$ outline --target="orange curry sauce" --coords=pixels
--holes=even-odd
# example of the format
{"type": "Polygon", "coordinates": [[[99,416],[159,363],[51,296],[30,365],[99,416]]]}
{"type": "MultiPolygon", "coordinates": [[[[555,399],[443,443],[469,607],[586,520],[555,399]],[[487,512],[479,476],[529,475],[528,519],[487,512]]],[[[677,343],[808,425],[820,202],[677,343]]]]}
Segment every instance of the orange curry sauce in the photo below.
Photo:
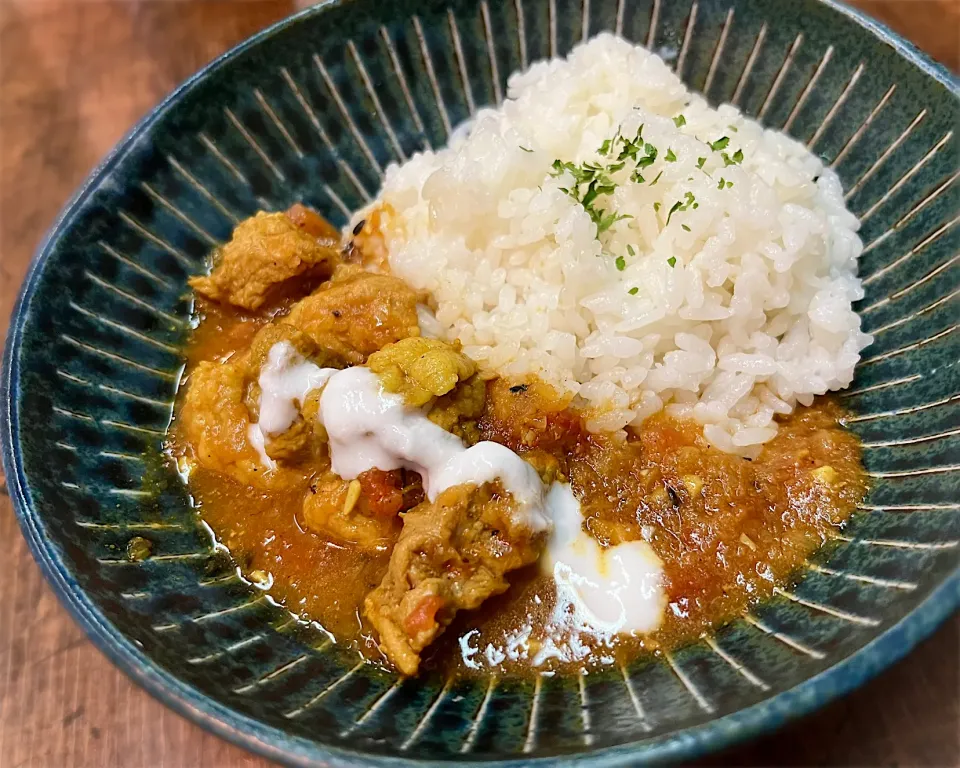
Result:
{"type": "MultiPolygon", "coordinates": [[[[660,629],[642,639],[628,637],[577,662],[578,666],[622,660],[641,651],[673,648],[738,615],[785,583],[806,558],[832,536],[861,501],[866,488],[857,439],[839,425],[840,409],[827,398],[780,421],[779,433],[753,461],[719,452],[705,442],[700,425],[660,415],[646,420],[639,434],[624,441],[586,433],[579,417],[534,379],[523,383],[494,380],[487,383],[487,404],[478,425],[482,439],[495,440],[521,453],[531,450],[551,455],[581,501],[586,529],[603,544],[646,538],[664,564],[668,605],[660,629]]],[[[271,596],[300,618],[317,621],[343,644],[352,644],[371,660],[382,661],[374,635],[363,618],[363,598],[380,583],[389,559],[390,551],[370,552],[325,539],[304,525],[301,507],[312,477],[304,472],[302,483],[273,492],[264,492],[198,466],[188,481],[201,516],[230,550],[242,572],[255,582],[272,576],[271,596]]],[[[461,611],[447,631],[424,654],[425,666],[463,669],[492,666],[526,670],[543,638],[539,634],[555,601],[553,582],[533,565],[510,575],[511,588],[474,611],[461,611]],[[502,659],[502,653],[480,653],[489,646],[500,650],[521,627],[530,627],[526,660],[502,659]]],[[[247,347],[258,328],[287,309],[281,304],[250,314],[199,299],[199,318],[188,354],[188,371],[200,361],[225,360],[247,347]]],[[[175,421],[167,448],[174,457],[187,451],[175,421]]],[[[541,669],[564,667],[553,660],[541,669]]]]}

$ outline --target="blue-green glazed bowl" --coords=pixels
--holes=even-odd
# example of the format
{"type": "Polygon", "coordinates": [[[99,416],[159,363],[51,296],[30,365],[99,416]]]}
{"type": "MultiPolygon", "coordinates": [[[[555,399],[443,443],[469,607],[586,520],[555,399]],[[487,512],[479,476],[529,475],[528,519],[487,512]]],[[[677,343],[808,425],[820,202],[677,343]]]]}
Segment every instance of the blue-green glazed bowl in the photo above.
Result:
{"type": "Polygon", "coordinates": [[[56,591],[91,637],[129,675],[171,707],[238,744],[289,764],[399,764],[409,761],[550,759],[605,766],[691,758],[794,718],[855,687],[904,654],[956,608],[960,597],[960,263],[957,82],[889,31],[834,2],[761,0],[355,0],[322,4],[275,26],[215,62],[168,98],[110,155],[69,204],[31,266],[15,312],[4,358],[2,436],[4,468],[24,534],[56,591]],[[238,221],[262,208],[276,210],[302,200],[339,225],[377,192],[386,165],[445,142],[451,129],[481,107],[503,99],[508,74],[537,59],[560,54],[602,29],[615,31],[668,57],[691,88],[792,134],[837,170],[862,225],[865,298],[858,306],[866,330],[876,335],[845,398],[873,488],[837,546],[816,556],[787,590],[703,641],[663,658],[649,658],[582,678],[398,680],[295,623],[239,579],[195,518],[182,484],[156,457],[175,395],[193,305],[186,283],[238,221]],[[138,565],[125,558],[125,546],[136,535],[152,542],[152,557],[138,565]]]}

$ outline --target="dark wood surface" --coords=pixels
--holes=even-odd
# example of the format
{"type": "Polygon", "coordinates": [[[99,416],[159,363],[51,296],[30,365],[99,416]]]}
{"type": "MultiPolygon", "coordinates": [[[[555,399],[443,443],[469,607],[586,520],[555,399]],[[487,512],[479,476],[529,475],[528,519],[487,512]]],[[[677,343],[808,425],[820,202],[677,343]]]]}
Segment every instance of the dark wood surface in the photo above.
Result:
{"type": "MultiPolygon", "coordinates": [[[[35,246],[73,189],[132,124],[176,85],[210,59],[266,25],[298,9],[295,0],[0,0],[0,332],[5,332],[19,285],[35,246]]],[[[169,711],[133,685],[90,644],[56,600],[30,557],[5,497],[0,499],[0,539],[4,580],[0,593],[0,768],[55,766],[66,768],[267,766],[265,762],[217,739],[169,711]]],[[[960,766],[960,617],[956,617],[907,658],[852,695],[774,734],[708,759],[703,765],[823,765],[960,766]]],[[[956,71],[960,66],[960,0],[861,0],[857,3],[956,71]]]]}

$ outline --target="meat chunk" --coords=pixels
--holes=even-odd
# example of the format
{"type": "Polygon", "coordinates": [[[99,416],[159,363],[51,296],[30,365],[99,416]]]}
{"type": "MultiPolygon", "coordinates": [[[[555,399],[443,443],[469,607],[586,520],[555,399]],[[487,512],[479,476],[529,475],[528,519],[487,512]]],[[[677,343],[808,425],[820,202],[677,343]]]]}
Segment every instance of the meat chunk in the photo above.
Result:
{"type": "Polygon", "coordinates": [[[314,293],[298,302],[281,322],[292,325],[313,339],[321,348],[351,364],[361,364],[373,353],[390,343],[412,336],[420,336],[416,307],[418,298],[416,293],[401,280],[392,276],[372,274],[345,264],[337,269],[332,280],[324,284],[314,293]]]}
{"type": "MultiPolygon", "coordinates": [[[[319,348],[313,340],[292,326],[275,323],[270,323],[259,330],[252,340],[249,351],[245,357],[248,385],[245,391],[245,401],[252,421],[258,421],[262,394],[258,378],[271,350],[277,343],[288,342],[304,358],[321,367],[344,367],[345,362],[319,348]]],[[[267,456],[274,460],[290,463],[301,463],[311,459],[324,459],[328,456],[325,432],[317,419],[321,389],[311,393],[299,407],[300,412],[293,424],[280,435],[265,435],[264,449],[267,456]]]]}
{"type": "Polygon", "coordinates": [[[449,625],[457,611],[476,609],[488,598],[507,590],[506,573],[536,561],[544,544],[545,534],[537,534],[515,522],[515,502],[496,485],[487,484],[481,487],[463,485],[448,489],[432,503],[424,502],[405,515],[403,527],[382,582],[365,600],[365,615],[379,633],[382,650],[406,676],[418,671],[421,652],[449,625]]]}
{"type": "Polygon", "coordinates": [[[471,377],[476,371],[475,364],[451,345],[439,340],[420,337],[411,337],[386,346],[368,357],[367,366],[378,375],[386,390],[402,395],[407,404],[416,407],[425,405],[435,398],[449,393],[458,383],[471,377]]]}
{"type": "Polygon", "coordinates": [[[314,362],[321,367],[327,367],[327,357],[324,353],[311,338],[294,327],[274,322],[263,326],[256,334],[250,343],[248,366],[251,379],[256,380],[262,367],[266,362],[270,351],[277,343],[286,342],[291,344],[297,352],[305,358],[314,362]]]}
{"type": "Polygon", "coordinates": [[[223,363],[201,362],[190,376],[183,406],[178,418],[186,443],[192,446],[194,460],[204,468],[224,474],[241,484],[272,489],[284,487],[292,479],[289,472],[278,467],[270,468],[266,467],[251,440],[250,432],[251,422],[249,412],[244,400],[247,370],[245,359],[223,363]]]}
{"type": "Polygon", "coordinates": [[[322,390],[315,390],[309,394],[300,408],[300,412],[293,424],[280,434],[265,437],[264,451],[270,459],[291,464],[309,464],[313,467],[320,465],[326,466],[329,460],[328,441],[326,432],[318,418],[319,404],[322,390]]]}
{"type": "Polygon", "coordinates": [[[285,285],[294,278],[310,275],[319,276],[329,274],[339,259],[336,241],[318,239],[296,225],[287,214],[261,212],[237,225],[230,241],[220,248],[215,257],[215,267],[209,275],[191,278],[190,285],[199,293],[213,300],[253,311],[258,309],[272,297],[282,294],[285,285]]]}
{"type": "Polygon", "coordinates": [[[399,515],[404,507],[403,475],[401,471],[384,472],[376,469],[362,473],[356,480],[346,481],[330,471],[311,484],[310,491],[304,500],[303,509],[304,522],[308,528],[346,544],[354,544],[368,550],[384,550],[392,544],[400,530],[401,522],[399,515]]]}
{"type": "Polygon", "coordinates": [[[482,439],[498,442],[518,452],[539,448],[561,456],[574,447],[583,431],[579,416],[568,408],[572,397],[560,393],[551,386],[537,379],[522,381],[511,381],[501,378],[488,381],[484,412],[478,423],[482,439]]]}

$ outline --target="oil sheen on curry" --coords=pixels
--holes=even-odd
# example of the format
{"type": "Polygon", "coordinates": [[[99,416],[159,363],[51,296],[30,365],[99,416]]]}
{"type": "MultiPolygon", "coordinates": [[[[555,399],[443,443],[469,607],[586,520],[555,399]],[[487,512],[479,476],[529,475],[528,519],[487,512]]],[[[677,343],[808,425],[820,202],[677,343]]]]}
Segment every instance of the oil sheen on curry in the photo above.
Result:
{"type": "Polygon", "coordinates": [[[318,622],[340,643],[407,676],[429,667],[544,671],[594,667],[691,641],[764,599],[837,531],[864,495],[858,441],[840,426],[837,405],[822,399],[780,418],[778,433],[753,459],[723,452],[704,440],[702,424],[656,413],[631,430],[606,433],[587,430],[588,411],[535,376],[501,377],[480,369],[458,346],[436,338],[429,297],[387,271],[374,216],[357,227],[344,246],[337,231],[310,210],[296,205],[286,213],[261,213],[237,226],[232,239],[215,256],[212,274],[193,278],[199,322],[190,347],[188,368],[168,446],[204,519],[232,554],[245,577],[300,619],[318,622]]]}

